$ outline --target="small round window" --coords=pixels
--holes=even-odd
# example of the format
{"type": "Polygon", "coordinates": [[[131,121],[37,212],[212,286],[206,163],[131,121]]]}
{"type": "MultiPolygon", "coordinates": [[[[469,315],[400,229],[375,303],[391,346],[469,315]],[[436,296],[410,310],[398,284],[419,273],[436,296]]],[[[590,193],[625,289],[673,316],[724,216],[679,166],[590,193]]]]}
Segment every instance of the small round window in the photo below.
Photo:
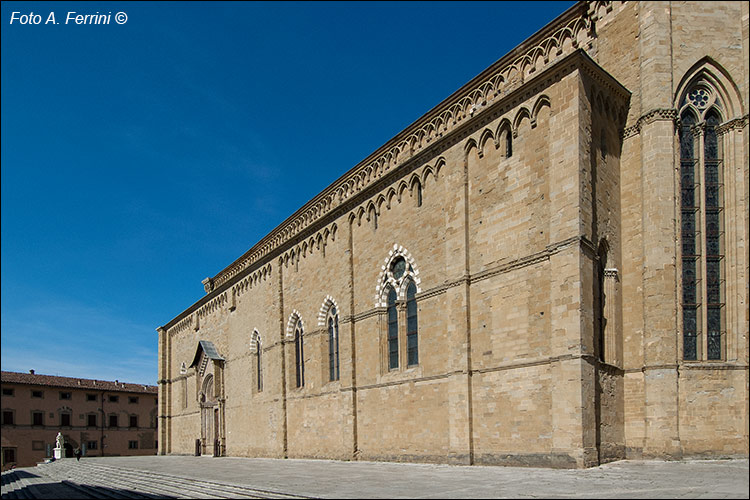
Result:
{"type": "Polygon", "coordinates": [[[406,268],[406,260],[402,257],[397,257],[391,265],[391,271],[395,279],[398,280],[404,275],[406,268]]]}
{"type": "Polygon", "coordinates": [[[688,98],[695,107],[699,109],[704,109],[708,103],[710,98],[710,95],[706,88],[698,88],[693,90],[689,93],[688,98]]]}

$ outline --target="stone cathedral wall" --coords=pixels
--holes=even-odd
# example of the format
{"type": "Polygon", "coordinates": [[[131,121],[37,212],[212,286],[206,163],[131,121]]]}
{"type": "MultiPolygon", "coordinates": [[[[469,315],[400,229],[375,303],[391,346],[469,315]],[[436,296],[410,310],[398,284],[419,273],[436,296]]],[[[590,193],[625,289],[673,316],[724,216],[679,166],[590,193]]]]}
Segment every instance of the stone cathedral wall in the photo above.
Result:
{"type": "Polygon", "coordinates": [[[747,324],[748,88],[748,8],[743,3],[655,2],[581,2],[499,61],[322,192],[217,276],[204,281],[208,295],[160,330],[160,453],[192,454],[201,432],[200,377],[192,363],[199,341],[210,341],[224,359],[214,371],[222,412],[219,434],[224,453],[233,456],[292,457],[580,467],[623,458],[746,455],[748,444],[747,324]],[[675,135],[676,101],[686,76],[702,64],[723,68],[721,79],[734,99],[730,126],[722,136],[727,182],[726,318],[725,355],[719,362],[682,362],[678,228],[679,148],[675,135]],[[419,363],[408,367],[403,289],[399,298],[399,368],[389,370],[385,289],[391,258],[404,256],[417,286],[419,363]],[[329,381],[329,346],[325,315],[334,306],[339,313],[339,380],[329,381]],[[296,388],[294,328],[302,319],[305,385],[296,388]],[[258,344],[262,359],[262,389],[258,379],[258,344]]]}

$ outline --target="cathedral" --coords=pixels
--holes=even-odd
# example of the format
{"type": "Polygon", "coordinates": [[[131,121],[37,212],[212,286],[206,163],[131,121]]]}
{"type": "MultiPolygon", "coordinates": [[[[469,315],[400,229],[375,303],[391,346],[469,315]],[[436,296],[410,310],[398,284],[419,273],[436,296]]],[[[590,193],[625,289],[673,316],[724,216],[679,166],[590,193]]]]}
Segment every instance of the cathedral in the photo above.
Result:
{"type": "Polygon", "coordinates": [[[344,174],[219,273],[202,281],[207,294],[159,329],[158,454],[421,462],[580,468],[620,459],[748,456],[748,162],[749,49],[748,2],[579,1],[344,174]]]}

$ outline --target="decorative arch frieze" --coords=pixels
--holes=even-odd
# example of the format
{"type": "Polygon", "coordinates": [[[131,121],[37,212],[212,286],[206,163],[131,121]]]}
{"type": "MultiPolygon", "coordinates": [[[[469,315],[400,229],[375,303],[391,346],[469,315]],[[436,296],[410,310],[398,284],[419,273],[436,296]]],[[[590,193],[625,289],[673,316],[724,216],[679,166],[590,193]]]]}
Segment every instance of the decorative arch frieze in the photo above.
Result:
{"type": "Polygon", "coordinates": [[[528,109],[523,105],[516,113],[515,117],[513,121],[513,128],[512,130],[513,134],[513,138],[517,138],[519,129],[522,122],[524,118],[528,119],[531,123],[531,114],[528,109]]]}
{"type": "Polygon", "coordinates": [[[493,133],[489,128],[485,128],[480,136],[479,143],[478,154],[481,159],[484,155],[484,150],[485,152],[487,142],[491,141],[495,148],[497,148],[497,141],[493,133]]]}
{"type": "Polygon", "coordinates": [[[549,97],[543,94],[537,98],[537,99],[532,108],[532,121],[534,124],[537,122],[539,114],[545,106],[551,109],[551,103],[549,97]]]}
{"type": "Polygon", "coordinates": [[[417,293],[421,292],[421,280],[417,266],[412,256],[408,250],[400,245],[394,244],[393,248],[385,259],[381,269],[376,287],[375,302],[375,307],[387,307],[387,301],[386,290],[390,287],[394,289],[399,299],[404,299],[408,282],[413,281],[417,288],[417,293]],[[403,258],[406,264],[403,270],[403,274],[399,276],[395,275],[391,265],[399,258],[403,258]]]}

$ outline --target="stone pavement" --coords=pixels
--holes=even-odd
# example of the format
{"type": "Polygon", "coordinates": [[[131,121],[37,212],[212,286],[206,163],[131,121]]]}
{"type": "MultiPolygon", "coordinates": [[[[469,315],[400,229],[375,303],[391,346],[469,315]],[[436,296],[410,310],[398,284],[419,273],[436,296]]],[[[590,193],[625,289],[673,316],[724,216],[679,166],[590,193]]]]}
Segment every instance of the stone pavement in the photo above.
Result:
{"type": "MultiPolygon", "coordinates": [[[[134,477],[142,473],[163,474],[189,482],[199,480],[251,488],[259,497],[268,498],[281,494],[320,498],[637,498],[749,498],[748,459],[674,461],[620,461],[588,469],[569,469],[565,470],[485,466],[467,466],[290,459],[286,460],[225,457],[154,456],[150,457],[110,457],[81,459],[80,466],[113,467],[126,470],[134,477]]],[[[23,469],[36,474],[47,466],[23,469]]],[[[65,465],[72,468],[72,462],[65,465]]]]}

